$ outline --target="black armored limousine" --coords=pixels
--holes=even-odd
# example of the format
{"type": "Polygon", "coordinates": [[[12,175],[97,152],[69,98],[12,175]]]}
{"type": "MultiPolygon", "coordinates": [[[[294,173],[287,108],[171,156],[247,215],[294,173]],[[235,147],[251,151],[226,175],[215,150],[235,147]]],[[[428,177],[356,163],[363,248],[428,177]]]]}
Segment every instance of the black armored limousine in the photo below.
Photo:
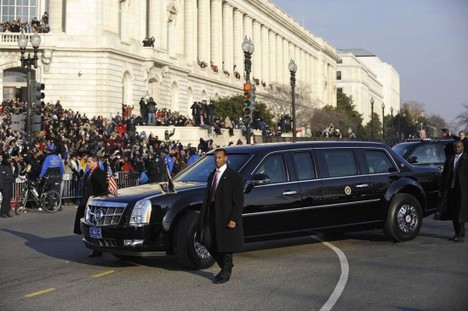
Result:
{"type": "MultiPolygon", "coordinates": [[[[413,166],[386,145],[369,142],[343,142],[305,142],[247,145],[226,147],[228,154],[228,164],[239,172],[243,178],[245,198],[243,212],[244,233],[246,242],[339,231],[351,231],[381,228],[391,240],[403,241],[415,238],[419,231],[424,217],[434,212],[439,200],[438,195],[439,170],[433,167],[413,166]]],[[[81,229],[86,247],[97,251],[110,253],[120,258],[135,256],[173,255],[181,265],[193,269],[203,269],[215,263],[206,248],[197,242],[195,238],[199,212],[201,206],[208,176],[215,167],[212,151],[176,176],[172,182],[143,185],[119,190],[118,196],[94,197],[88,201],[85,216],[81,221],[81,229]]]]}

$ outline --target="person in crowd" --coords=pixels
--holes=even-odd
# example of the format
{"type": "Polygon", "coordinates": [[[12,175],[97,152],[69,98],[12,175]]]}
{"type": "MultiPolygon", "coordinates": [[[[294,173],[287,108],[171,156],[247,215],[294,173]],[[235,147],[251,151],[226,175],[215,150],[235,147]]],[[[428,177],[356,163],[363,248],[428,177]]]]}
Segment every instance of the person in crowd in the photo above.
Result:
{"type": "Polygon", "coordinates": [[[464,146],[464,152],[467,153],[468,153],[468,139],[466,135],[465,131],[460,131],[458,136],[460,141],[462,141],[462,142],[464,146]]]}
{"type": "Polygon", "coordinates": [[[152,97],[151,96],[147,104],[148,117],[147,124],[150,125],[156,125],[156,117],[155,112],[156,114],[156,108],[157,104],[156,103],[152,97]]]}
{"type": "MultiPolygon", "coordinates": [[[[99,166],[98,157],[94,155],[87,158],[87,165],[89,169],[87,173],[83,176],[84,182],[83,195],[77,209],[74,226],[74,234],[81,234],[80,222],[82,217],[84,217],[85,210],[88,199],[93,196],[103,196],[108,195],[108,191],[107,176],[106,172],[100,169],[99,166]]],[[[100,256],[103,254],[101,252],[93,251],[87,256],[92,257],[100,256]]]]}
{"type": "Polygon", "coordinates": [[[9,156],[5,153],[0,160],[0,191],[2,195],[2,200],[0,212],[0,218],[7,218],[12,217],[12,213],[10,211],[10,204],[13,192],[13,184],[15,179],[12,170],[9,156]]]}
{"type": "Polygon", "coordinates": [[[189,157],[186,163],[186,165],[187,167],[191,165],[195,162],[200,158],[200,156],[197,151],[196,148],[192,147],[193,148],[190,148],[188,153],[189,155],[189,157]]]}
{"type": "Polygon", "coordinates": [[[423,129],[422,129],[418,131],[418,137],[420,140],[424,140],[427,139],[426,131],[423,129]]]}
{"type": "Polygon", "coordinates": [[[60,182],[60,189],[58,189],[60,194],[62,193],[63,187],[64,165],[61,158],[55,153],[56,149],[55,145],[51,144],[46,147],[47,156],[46,156],[42,165],[41,171],[39,177],[41,180],[41,185],[49,181],[52,184],[56,182],[60,182]],[[45,180],[50,178],[50,181],[45,180]]]}
{"type": "Polygon", "coordinates": [[[214,283],[221,284],[229,281],[232,273],[233,263],[233,253],[242,251],[244,247],[244,237],[242,219],[242,212],[244,197],[243,192],[242,177],[233,169],[227,165],[228,160],[228,156],[225,149],[217,149],[214,154],[214,159],[216,168],[209,176],[202,206],[200,212],[200,219],[197,237],[207,248],[221,269],[221,271],[215,276],[214,283]]]}
{"type": "Polygon", "coordinates": [[[444,206],[443,211],[440,216],[440,220],[452,220],[455,234],[448,239],[455,242],[463,242],[465,234],[465,225],[464,223],[468,221],[468,192],[466,191],[468,188],[468,155],[464,151],[464,145],[462,141],[458,140],[453,143],[454,155],[452,155],[446,159],[442,173],[441,182],[441,192],[444,206]]]}

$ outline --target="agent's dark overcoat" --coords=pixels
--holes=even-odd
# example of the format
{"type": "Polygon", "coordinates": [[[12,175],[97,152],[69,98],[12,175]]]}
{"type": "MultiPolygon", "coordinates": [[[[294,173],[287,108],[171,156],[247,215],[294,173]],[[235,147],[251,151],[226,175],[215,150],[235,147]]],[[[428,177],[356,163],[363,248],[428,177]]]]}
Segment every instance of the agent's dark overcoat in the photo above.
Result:
{"type": "Polygon", "coordinates": [[[457,189],[453,194],[453,196],[447,200],[447,195],[450,185],[452,174],[454,158],[454,155],[449,156],[445,162],[441,179],[441,190],[443,198],[443,204],[446,204],[442,208],[440,219],[443,220],[456,220],[459,222],[468,222],[468,155],[463,152],[457,166],[456,175],[455,189],[457,189]],[[447,202],[453,202],[455,203],[447,206],[447,202]]]}
{"type": "MultiPolygon", "coordinates": [[[[215,216],[215,221],[216,247],[219,252],[238,252],[244,250],[244,233],[242,219],[242,212],[244,201],[242,178],[237,172],[228,166],[226,170],[223,174],[218,184],[214,200],[215,216]],[[233,229],[226,227],[230,220],[236,222],[237,226],[233,229]]],[[[209,217],[211,202],[211,187],[215,170],[209,176],[202,207],[200,211],[200,220],[198,232],[198,236],[202,243],[210,248],[212,239],[209,237],[212,233],[209,228],[209,217]]]]}

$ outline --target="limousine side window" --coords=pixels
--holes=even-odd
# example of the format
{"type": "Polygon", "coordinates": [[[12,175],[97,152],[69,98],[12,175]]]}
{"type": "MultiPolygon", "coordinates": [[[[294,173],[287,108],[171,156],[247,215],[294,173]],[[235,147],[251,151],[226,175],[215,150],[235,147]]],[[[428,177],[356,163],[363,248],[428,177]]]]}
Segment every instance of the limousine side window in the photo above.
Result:
{"type": "Polygon", "coordinates": [[[416,148],[413,152],[410,157],[411,158],[415,157],[415,163],[422,164],[427,164],[439,162],[439,159],[437,153],[436,147],[433,145],[424,145],[416,148]]]}
{"type": "Polygon", "coordinates": [[[364,152],[367,162],[368,166],[368,170],[370,174],[375,174],[393,172],[395,171],[395,168],[391,161],[385,152],[376,150],[365,150],[364,152]]]}
{"type": "Polygon", "coordinates": [[[327,166],[328,172],[329,177],[333,177],[350,176],[357,175],[358,170],[357,169],[356,162],[354,154],[352,150],[324,150],[324,155],[327,166]]]}
{"type": "Polygon", "coordinates": [[[284,160],[282,154],[275,154],[269,156],[264,160],[255,173],[256,174],[261,174],[266,175],[270,178],[270,183],[287,182],[287,177],[284,160]]]}
{"type": "Polygon", "coordinates": [[[304,180],[315,179],[316,177],[312,158],[310,153],[308,152],[294,152],[293,155],[294,160],[296,169],[297,177],[298,175],[299,180],[304,180]]]}

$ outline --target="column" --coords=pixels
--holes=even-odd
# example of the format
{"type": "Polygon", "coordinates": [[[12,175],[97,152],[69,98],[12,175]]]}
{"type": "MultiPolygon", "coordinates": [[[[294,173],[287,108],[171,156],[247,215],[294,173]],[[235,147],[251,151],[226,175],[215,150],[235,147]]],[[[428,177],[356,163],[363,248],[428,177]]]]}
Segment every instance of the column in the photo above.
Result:
{"type": "Polygon", "coordinates": [[[280,84],[282,84],[284,80],[283,75],[285,70],[283,67],[283,57],[284,59],[282,44],[282,38],[281,36],[277,34],[275,40],[277,54],[276,57],[276,82],[280,84]]]}
{"type": "Polygon", "coordinates": [[[254,43],[255,49],[252,59],[252,73],[251,78],[255,77],[257,79],[261,80],[262,71],[261,67],[262,63],[261,64],[262,52],[262,46],[260,24],[258,21],[254,20],[253,22],[252,20],[252,42],[254,43]]]}
{"type": "Polygon", "coordinates": [[[208,66],[210,63],[210,26],[209,28],[210,22],[210,0],[199,0],[198,5],[199,5],[198,10],[198,60],[205,62],[208,66]]]}
{"type": "Polygon", "coordinates": [[[268,81],[270,83],[276,82],[277,81],[276,72],[277,68],[276,67],[277,52],[276,47],[276,35],[271,29],[268,33],[269,39],[268,38],[269,44],[269,63],[270,73],[268,81]]]}
{"type": "Polygon", "coordinates": [[[149,36],[154,36],[155,38],[155,46],[161,46],[161,37],[160,28],[161,30],[160,24],[162,19],[161,18],[160,4],[157,2],[152,1],[154,2],[149,1],[149,32],[149,36]]]}
{"type": "Polygon", "coordinates": [[[65,22],[65,20],[63,20],[62,1],[63,0],[50,0],[49,11],[49,20],[50,30],[52,33],[57,32],[63,32],[63,22],[65,22]]]}
{"type": "Polygon", "coordinates": [[[223,63],[224,61],[223,70],[228,71],[232,76],[233,72],[233,36],[234,32],[233,25],[233,10],[232,6],[227,3],[223,3],[223,14],[222,18],[223,22],[223,63]]]}
{"type": "Polygon", "coordinates": [[[269,44],[268,29],[265,25],[261,25],[261,44],[262,48],[261,53],[261,76],[260,74],[261,81],[268,82],[266,83],[270,82],[269,75],[270,71],[269,64],[270,57],[269,52],[269,44]]]}
{"type": "Polygon", "coordinates": [[[243,71],[243,53],[242,49],[243,35],[243,13],[236,9],[234,9],[234,14],[233,27],[234,35],[233,46],[234,58],[233,69],[236,65],[235,71],[242,73],[243,71]]]}
{"type": "Polygon", "coordinates": [[[283,63],[282,67],[284,71],[283,82],[284,84],[289,85],[289,74],[288,65],[291,58],[290,56],[289,49],[289,43],[286,38],[282,40],[283,52],[283,63]]]}
{"type": "Polygon", "coordinates": [[[194,17],[196,13],[196,0],[185,0],[184,17],[185,15],[185,30],[184,28],[185,38],[184,47],[187,63],[190,64],[194,63],[196,61],[195,56],[195,39],[197,31],[194,17]]]}
{"type": "Polygon", "coordinates": [[[211,0],[211,60],[214,66],[218,66],[218,71],[222,66],[222,50],[223,46],[222,41],[223,40],[222,35],[222,0],[211,0]]]}

